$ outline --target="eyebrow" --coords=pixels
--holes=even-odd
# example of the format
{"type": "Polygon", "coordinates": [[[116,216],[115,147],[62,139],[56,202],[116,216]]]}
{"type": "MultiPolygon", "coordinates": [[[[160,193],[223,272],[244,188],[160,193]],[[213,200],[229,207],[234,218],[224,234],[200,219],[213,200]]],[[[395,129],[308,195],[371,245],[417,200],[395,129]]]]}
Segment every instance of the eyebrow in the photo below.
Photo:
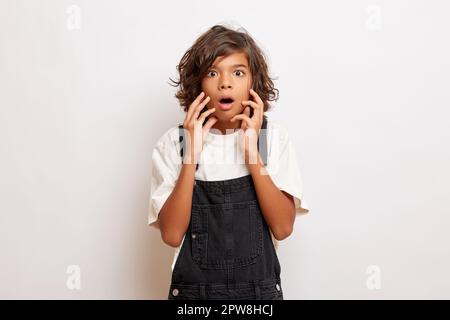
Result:
{"type": "MultiPolygon", "coordinates": [[[[231,68],[242,67],[247,68],[248,70],[248,66],[243,64],[237,64],[230,66],[231,68]]],[[[217,66],[213,65],[212,64],[211,68],[217,68],[217,66]]]]}

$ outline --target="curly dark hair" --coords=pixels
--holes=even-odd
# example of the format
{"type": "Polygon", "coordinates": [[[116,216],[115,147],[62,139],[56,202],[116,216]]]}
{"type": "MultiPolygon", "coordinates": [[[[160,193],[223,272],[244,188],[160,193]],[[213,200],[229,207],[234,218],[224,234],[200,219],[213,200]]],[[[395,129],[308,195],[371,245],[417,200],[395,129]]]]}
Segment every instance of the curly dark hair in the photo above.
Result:
{"type": "Polygon", "coordinates": [[[177,70],[179,74],[179,81],[175,81],[169,78],[175,85],[169,84],[175,87],[180,87],[175,96],[179,101],[185,112],[187,112],[190,105],[201,92],[201,83],[208,70],[217,57],[222,56],[227,56],[233,53],[240,52],[246,54],[249,63],[249,67],[253,77],[253,90],[256,91],[264,103],[264,113],[271,107],[269,101],[277,101],[279,90],[275,88],[272,80],[269,76],[268,66],[265,55],[245,29],[241,28],[244,32],[235,31],[224,26],[220,25],[215,25],[201,35],[183,56],[180,62],[177,66],[177,70]]]}

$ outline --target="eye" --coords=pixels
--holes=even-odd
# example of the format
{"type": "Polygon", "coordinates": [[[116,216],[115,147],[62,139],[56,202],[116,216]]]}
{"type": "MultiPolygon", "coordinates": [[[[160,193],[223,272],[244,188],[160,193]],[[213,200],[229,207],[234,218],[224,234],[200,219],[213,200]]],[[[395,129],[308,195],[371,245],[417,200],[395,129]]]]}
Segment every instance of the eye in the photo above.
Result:
{"type": "Polygon", "coordinates": [[[210,75],[211,72],[215,73],[215,71],[213,70],[211,70],[207,72],[207,76],[211,76],[210,75]]]}
{"type": "Polygon", "coordinates": [[[245,72],[241,70],[236,70],[236,73],[238,73],[238,72],[242,74],[243,75],[245,75],[245,72]]]}

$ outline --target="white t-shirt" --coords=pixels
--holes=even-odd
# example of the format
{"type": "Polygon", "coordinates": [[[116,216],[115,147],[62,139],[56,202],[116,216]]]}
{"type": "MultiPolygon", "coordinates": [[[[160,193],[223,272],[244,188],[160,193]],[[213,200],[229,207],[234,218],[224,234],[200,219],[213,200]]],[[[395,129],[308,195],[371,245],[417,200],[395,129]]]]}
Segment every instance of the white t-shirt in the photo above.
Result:
{"type": "MultiPolygon", "coordinates": [[[[272,121],[267,118],[267,164],[266,169],[272,180],[277,187],[293,196],[297,213],[304,214],[309,213],[309,207],[303,199],[303,189],[301,176],[294,147],[289,138],[287,130],[282,126],[272,121]]],[[[181,172],[182,160],[180,155],[179,130],[177,125],[167,130],[158,140],[153,150],[152,159],[151,191],[150,198],[148,224],[159,229],[158,216],[160,210],[171,193],[181,172]]],[[[242,131],[236,131],[229,134],[221,134],[212,128],[205,137],[204,145],[199,158],[199,167],[195,174],[195,179],[207,181],[224,180],[245,176],[250,174],[245,164],[239,141],[242,131]]],[[[183,236],[183,241],[175,250],[172,266],[172,271],[184,240],[183,236]]],[[[278,249],[278,242],[271,232],[272,240],[276,249],[278,249]]]]}

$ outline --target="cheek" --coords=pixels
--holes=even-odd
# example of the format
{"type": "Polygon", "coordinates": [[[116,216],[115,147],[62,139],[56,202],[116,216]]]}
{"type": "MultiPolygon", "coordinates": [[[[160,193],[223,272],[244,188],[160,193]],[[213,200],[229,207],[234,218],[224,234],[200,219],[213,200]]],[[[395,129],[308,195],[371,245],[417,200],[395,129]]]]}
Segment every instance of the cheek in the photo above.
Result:
{"type": "Polygon", "coordinates": [[[209,79],[205,77],[205,78],[202,79],[201,84],[202,88],[206,88],[211,86],[211,79],[209,79]]]}
{"type": "Polygon", "coordinates": [[[247,86],[245,89],[245,93],[244,91],[242,95],[243,99],[244,100],[250,100],[251,96],[250,93],[249,89],[250,91],[251,86],[247,86]]]}
{"type": "Polygon", "coordinates": [[[245,95],[247,101],[248,100],[251,98],[250,89],[252,88],[253,82],[252,84],[252,79],[249,79],[249,81],[247,83],[245,95]]]}
{"type": "Polygon", "coordinates": [[[201,86],[201,90],[204,91],[205,91],[205,90],[207,87],[207,85],[205,81],[202,81],[201,86]]]}
{"type": "Polygon", "coordinates": [[[202,91],[203,91],[208,95],[210,95],[213,91],[214,93],[214,83],[211,82],[213,81],[205,81],[203,82],[202,83],[202,91]]]}
{"type": "Polygon", "coordinates": [[[248,78],[248,91],[251,87],[252,89],[253,83],[253,77],[250,75],[248,78]]]}
{"type": "Polygon", "coordinates": [[[242,99],[243,100],[248,100],[249,95],[250,93],[251,83],[248,81],[243,81],[239,86],[238,90],[239,94],[239,95],[242,99]]]}

